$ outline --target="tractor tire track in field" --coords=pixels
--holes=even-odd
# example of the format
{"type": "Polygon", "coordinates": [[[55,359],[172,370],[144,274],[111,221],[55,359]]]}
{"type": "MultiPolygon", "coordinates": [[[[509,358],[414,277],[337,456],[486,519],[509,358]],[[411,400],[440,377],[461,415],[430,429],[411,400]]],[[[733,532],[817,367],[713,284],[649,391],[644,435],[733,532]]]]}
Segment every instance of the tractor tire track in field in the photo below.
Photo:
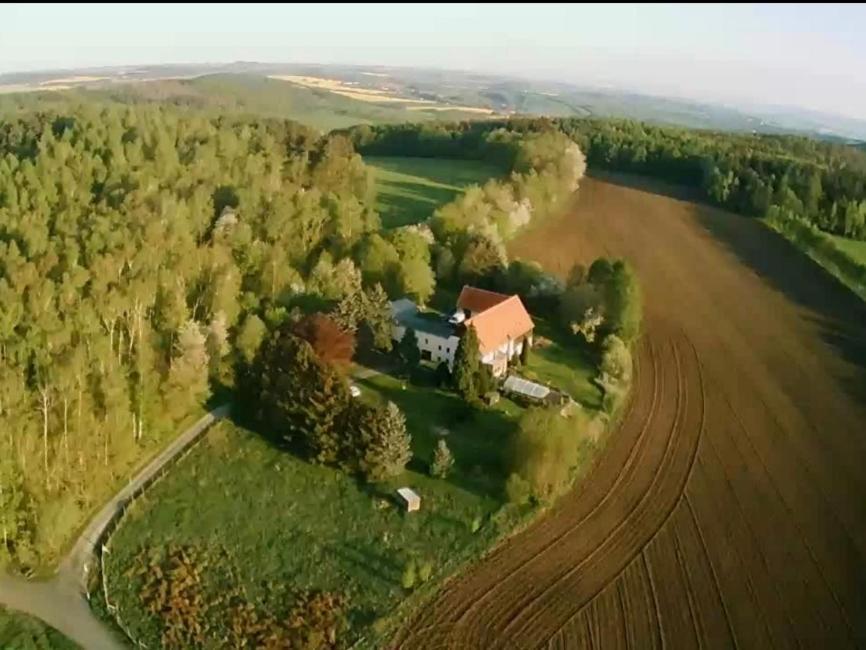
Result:
{"type": "Polygon", "coordinates": [[[618,178],[613,182],[586,178],[572,213],[536,227],[513,246],[515,255],[540,261],[549,270],[564,276],[575,262],[587,264],[600,254],[627,257],[636,267],[644,290],[645,328],[637,349],[633,396],[623,419],[582,484],[527,530],[503,543],[484,560],[448,583],[399,635],[394,647],[470,649],[543,648],[866,648],[866,424],[866,307],[811,262],[758,223],[714,209],[626,186],[633,180],[618,178]]]}

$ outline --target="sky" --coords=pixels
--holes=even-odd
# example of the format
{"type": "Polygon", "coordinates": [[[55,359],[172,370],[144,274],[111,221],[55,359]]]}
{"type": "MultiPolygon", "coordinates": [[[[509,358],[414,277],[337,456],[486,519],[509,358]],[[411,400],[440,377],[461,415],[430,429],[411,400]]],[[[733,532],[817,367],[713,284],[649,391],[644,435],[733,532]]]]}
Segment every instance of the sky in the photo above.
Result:
{"type": "Polygon", "coordinates": [[[328,5],[285,4],[29,5],[0,4],[0,72],[99,66],[165,63],[225,63],[235,61],[330,63],[431,67],[503,74],[717,102],[744,108],[778,105],[806,108],[866,119],[866,5],[823,4],[701,5],[526,4],[328,5]]]}

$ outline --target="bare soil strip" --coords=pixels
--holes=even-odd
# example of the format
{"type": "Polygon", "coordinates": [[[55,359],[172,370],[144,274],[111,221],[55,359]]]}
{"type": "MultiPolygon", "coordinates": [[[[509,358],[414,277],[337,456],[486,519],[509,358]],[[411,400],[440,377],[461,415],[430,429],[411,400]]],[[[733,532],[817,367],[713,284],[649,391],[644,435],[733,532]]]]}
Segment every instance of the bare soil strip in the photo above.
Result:
{"type": "Polygon", "coordinates": [[[586,179],[574,208],[566,217],[540,225],[516,243],[514,253],[564,275],[575,262],[587,263],[601,254],[629,257],[639,271],[646,299],[645,333],[637,351],[637,367],[632,404],[585,483],[527,531],[509,540],[482,562],[446,585],[395,642],[403,648],[849,648],[866,647],[866,398],[866,307],[814,264],[758,223],[693,203],[605,181],[586,179]]]}

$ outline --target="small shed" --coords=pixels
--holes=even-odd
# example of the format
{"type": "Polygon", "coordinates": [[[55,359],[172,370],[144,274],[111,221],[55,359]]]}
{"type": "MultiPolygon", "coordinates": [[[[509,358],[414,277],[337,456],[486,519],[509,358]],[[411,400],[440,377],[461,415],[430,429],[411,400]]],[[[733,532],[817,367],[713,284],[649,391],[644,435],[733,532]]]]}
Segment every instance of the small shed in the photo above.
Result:
{"type": "Polygon", "coordinates": [[[421,502],[420,496],[408,487],[398,488],[397,492],[400,496],[406,505],[406,511],[410,512],[419,511],[421,502]]]}

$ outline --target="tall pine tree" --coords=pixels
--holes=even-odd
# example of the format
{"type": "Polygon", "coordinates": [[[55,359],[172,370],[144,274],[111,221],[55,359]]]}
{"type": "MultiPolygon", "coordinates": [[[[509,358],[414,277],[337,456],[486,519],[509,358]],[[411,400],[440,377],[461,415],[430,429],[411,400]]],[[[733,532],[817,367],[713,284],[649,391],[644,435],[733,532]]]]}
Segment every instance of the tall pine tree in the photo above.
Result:
{"type": "Polygon", "coordinates": [[[479,342],[474,327],[470,325],[460,340],[455,355],[453,367],[453,379],[455,388],[464,399],[469,402],[477,402],[479,395],[479,375],[481,363],[479,342]]]}
{"type": "Polygon", "coordinates": [[[365,293],[365,310],[364,322],[372,335],[373,345],[378,349],[388,353],[392,348],[392,315],[390,302],[386,293],[381,284],[377,283],[370,290],[365,293]]]}
{"type": "Polygon", "coordinates": [[[265,342],[251,375],[259,378],[259,396],[263,419],[277,433],[291,442],[302,445],[311,458],[319,462],[328,463],[338,461],[344,442],[344,420],[350,398],[345,380],[332,368],[317,357],[310,344],[290,332],[290,326],[283,326],[265,342]]]}
{"type": "Polygon", "coordinates": [[[369,407],[363,408],[356,421],[357,432],[355,445],[360,454],[358,461],[358,467],[368,480],[379,481],[398,475],[403,472],[411,457],[411,438],[406,429],[405,416],[392,401],[384,407],[373,408],[369,407]]]}
{"type": "Polygon", "coordinates": [[[415,331],[411,328],[406,328],[403,336],[398,345],[398,353],[408,369],[414,368],[420,363],[421,353],[418,347],[418,340],[415,331]]]}

